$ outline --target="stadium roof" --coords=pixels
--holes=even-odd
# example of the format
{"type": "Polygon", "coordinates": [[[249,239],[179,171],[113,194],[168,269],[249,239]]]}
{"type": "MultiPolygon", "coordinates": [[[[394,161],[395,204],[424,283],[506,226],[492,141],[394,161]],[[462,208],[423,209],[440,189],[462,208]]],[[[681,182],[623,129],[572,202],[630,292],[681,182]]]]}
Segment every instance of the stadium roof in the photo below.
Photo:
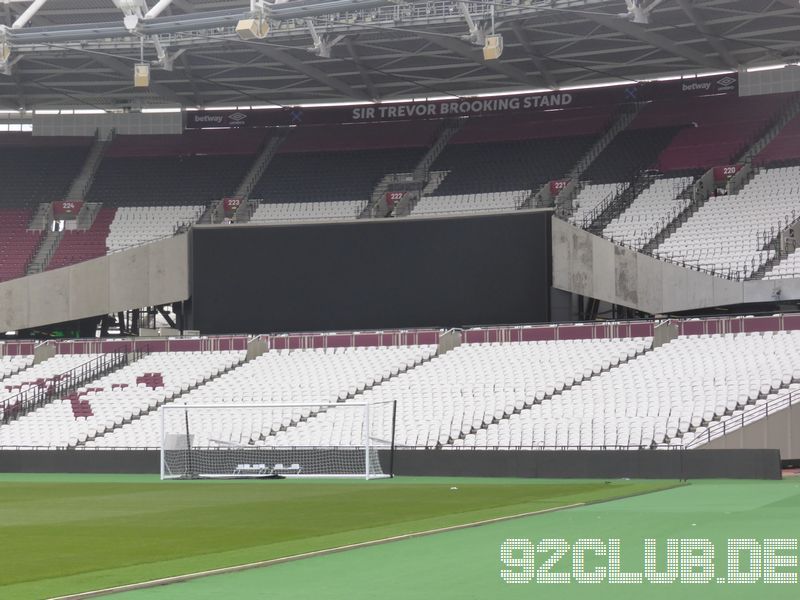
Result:
{"type": "Polygon", "coordinates": [[[800,6],[797,0],[499,0],[464,3],[449,1],[408,2],[381,0],[292,0],[253,11],[249,0],[161,0],[154,11],[155,0],[32,0],[6,0],[0,10],[0,109],[111,108],[290,105],[304,103],[385,100],[566,87],[694,73],[718,72],[800,60],[800,6]],[[501,59],[485,62],[480,46],[468,40],[472,20],[474,42],[490,31],[492,18],[505,43],[501,59]],[[234,30],[239,19],[267,14],[271,30],[265,39],[241,40],[234,30]],[[133,67],[141,57],[152,66],[150,88],[133,88],[133,67]],[[122,22],[125,15],[137,17],[130,31],[122,22]]]}

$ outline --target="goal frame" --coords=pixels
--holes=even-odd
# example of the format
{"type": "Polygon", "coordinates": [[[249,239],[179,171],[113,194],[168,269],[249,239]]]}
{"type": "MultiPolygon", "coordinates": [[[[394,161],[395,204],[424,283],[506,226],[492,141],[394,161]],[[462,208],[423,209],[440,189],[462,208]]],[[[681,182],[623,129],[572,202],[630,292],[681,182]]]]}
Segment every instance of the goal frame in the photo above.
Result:
{"type": "MultiPolygon", "coordinates": [[[[172,403],[161,405],[159,446],[160,480],[179,480],[187,477],[167,475],[166,470],[166,455],[165,446],[167,411],[174,412],[184,411],[185,419],[185,431],[188,455],[191,456],[190,431],[188,420],[189,410],[222,409],[226,410],[247,409],[292,409],[313,407],[319,409],[317,415],[334,408],[362,409],[363,423],[370,423],[370,407],[389,406],[391,410],[391,433],[387,448],[382,448],[389,452],[387,473],[370,472],[371,451],[377,450],[371,442],[369,431],[365,434],[363,442],[365,468],[364,473],[338,474],[277,473],[250,474],[244,473],[218,474],[198,474],[192,479],[254,479],[277,478],[346,478],[353,479],[362,478],[366,480],[390,478],[394,477],[394,463],[397,405],[397,400],[383,400],[376,402],[321,402],[291,403],[234,403],[186,404],[172,403]]],[[[275,450],[322,449],[334,449],[338,446],[266,446],[262,448],[275,450]]],[[[344,448],[358,448],[361,446],[340,446],[344,448]]],[[[242,448],[250,446],[231,446],[242,448]]]]}

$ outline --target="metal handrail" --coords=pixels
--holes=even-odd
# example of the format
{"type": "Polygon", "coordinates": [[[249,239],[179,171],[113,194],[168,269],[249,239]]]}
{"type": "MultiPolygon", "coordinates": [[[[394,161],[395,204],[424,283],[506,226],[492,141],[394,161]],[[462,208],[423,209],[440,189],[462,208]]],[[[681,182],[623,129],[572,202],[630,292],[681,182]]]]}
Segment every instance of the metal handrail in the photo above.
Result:
{"type": "Polygon", "coordinates": [[[713,424],[701,435],[682,447],[686,449],[696,448],[725,435],[730,431],[739,429],[785,409],[800,401],[800,391],[789,391],[788,393],[744,411],[739,415],[713,424]]]}
{"type": "Polygon", "coordinates": [[[128,364],[128,353],[114,353],[102,355],[65,372],[48,378],[42,378],[44,381],[0,402],[0,424],[5,424],[38,408],[47,404],[84,383],[92,380],[124,364],[128,364]]]}

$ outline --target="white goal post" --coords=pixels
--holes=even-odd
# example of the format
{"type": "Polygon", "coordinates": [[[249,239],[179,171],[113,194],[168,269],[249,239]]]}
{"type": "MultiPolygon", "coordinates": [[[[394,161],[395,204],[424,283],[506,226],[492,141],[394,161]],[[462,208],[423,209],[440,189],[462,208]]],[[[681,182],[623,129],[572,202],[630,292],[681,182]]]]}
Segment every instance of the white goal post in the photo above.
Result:
{"type": "Polygon", "coordinates": [[[160,479],[232,479],[298,477],[349,477],[370,479],[392,477],[396,404],[393,400],[370,403],[360,402],[268,404],[263,403],[167,404],[160,408],[160,479]]]}

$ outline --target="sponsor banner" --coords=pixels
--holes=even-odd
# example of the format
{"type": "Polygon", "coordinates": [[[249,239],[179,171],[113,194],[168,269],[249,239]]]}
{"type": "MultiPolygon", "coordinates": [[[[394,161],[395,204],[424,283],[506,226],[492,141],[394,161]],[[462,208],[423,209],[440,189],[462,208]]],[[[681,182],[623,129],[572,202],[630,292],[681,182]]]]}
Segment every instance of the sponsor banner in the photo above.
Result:
{"type": "Polygon", "coordinates": [[[385,197],[387,206],[392,209],[396,203],[402,199],[406,192],[402,191],[390,191],[392,192],[387,192],[385,197]]]}
{"type": "Polygon", "coordinates": [[[63,218],[77,215],[83,206],[83,201],[55,201],[52,203],[53,213],[55,217],[63,218]]]}
{"type": "Polygon", "coordinates": [[[360,123],[485,116],[509,114],[533,113],[556,109],[612,105],[654,100],[672,100],[680,97],[725,94],[738,94],[738,76],[729,75],[636,84],[593,89],[444,100],[391,103],[355,106],[313,107],[287,107],[275,109],[222,111],[218,110],[185,112],[185,129],[295,126],[346,123],[360,123]]]}
{"type": "Polygon", "coordinates": [[[742,165],[739,164],[735,165],[720,166],[714,167],[713,171],[715,182],[725,182],[736,174],[742,167],[742,165]]]}
{"type": "Polygon", "coordinates": [[[554,180],[550,181],[550,192],[551,196],[556,196],[568,185],[570,180],[566,179],[560,180],[554,180]]]}
{"type": "Polygon", "coordinates": [[[234,214],[242,203],[242,197],[227,197],[223,199],[223,204],[224,212],[226,216],[230,216],[234,214]]]}

